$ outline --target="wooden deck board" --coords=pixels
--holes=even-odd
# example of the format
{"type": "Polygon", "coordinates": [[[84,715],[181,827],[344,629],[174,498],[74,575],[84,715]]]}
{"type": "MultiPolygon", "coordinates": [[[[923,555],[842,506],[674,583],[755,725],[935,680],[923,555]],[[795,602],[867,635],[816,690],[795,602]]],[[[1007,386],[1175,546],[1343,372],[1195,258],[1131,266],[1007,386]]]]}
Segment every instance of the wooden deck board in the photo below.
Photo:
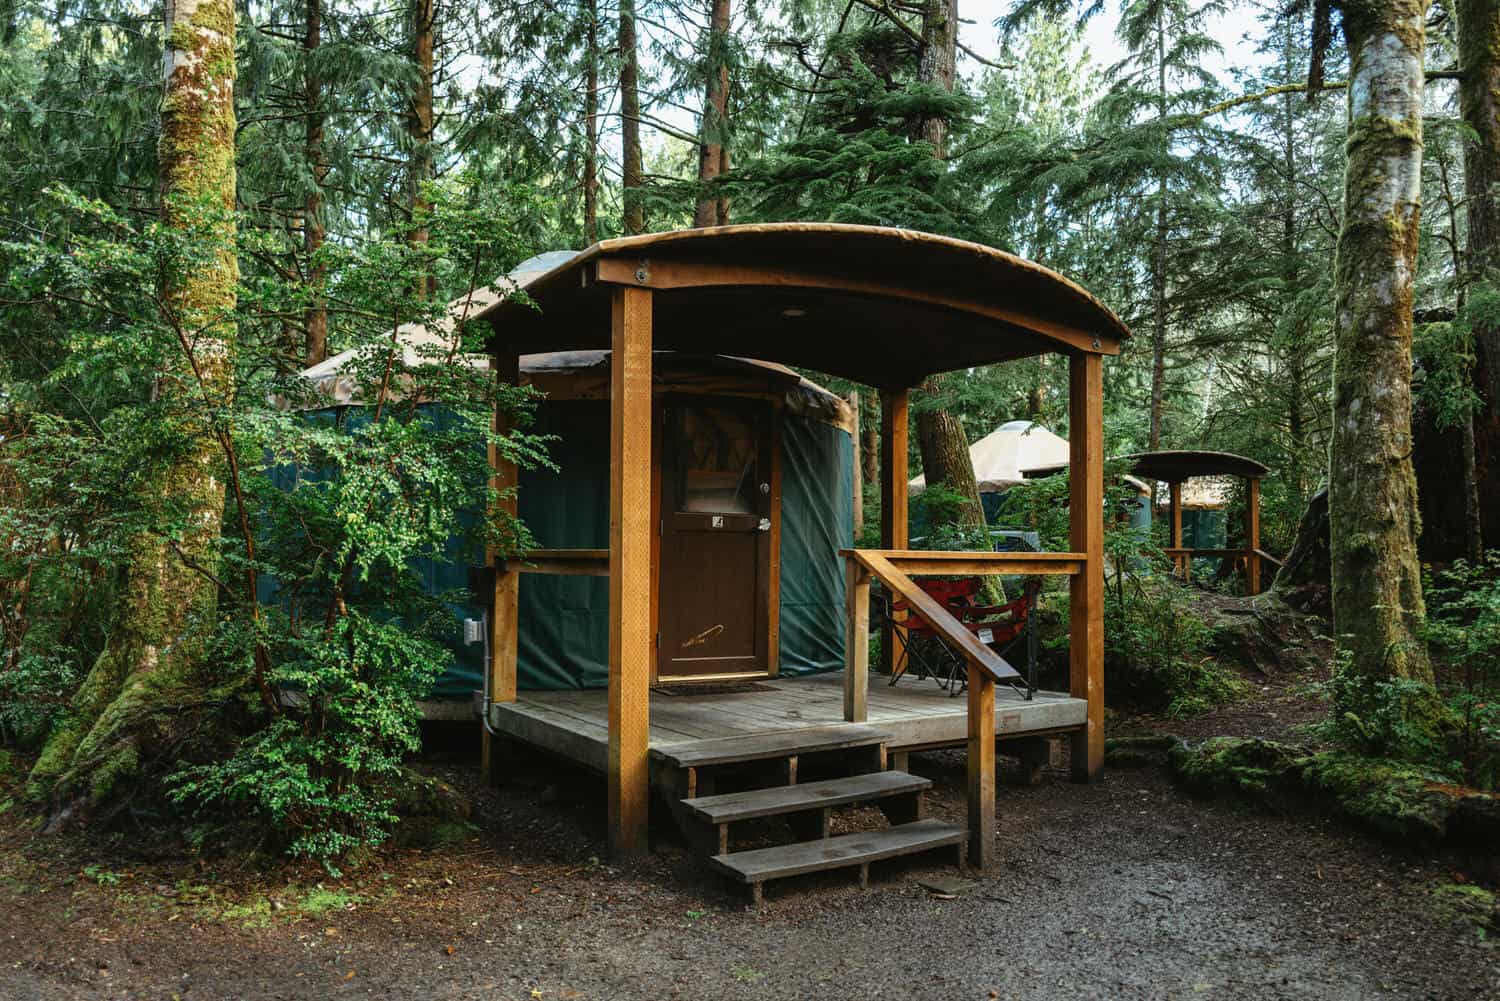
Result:
{"type": "MultiPolygon", "coordinates": [[[[768,679],[761,683],[772,690],[701,696],[652,694],[650,701],[650,746],[656,748],[697,740],[776,733],[844,723],[842,671],[800,677],[768,679]]],[[[601,772],[607,758],[607,698],[604,690],[554,692],[520,691],[516,702],[496,705],[494,724],[498,731],[601,772]]],[[[964,746],[967,736],[965,698],[949,696],[932,682],[906,678],[892,688],[877,674],[869,687],[867,724],[888,734],[890,749],[964,746]]],[[[996,686],[996,731],[999,739],[1080,727],[1086,719],[1086,703],[1058,692],[1038,692],[1030,703],[1003,686],[996,686]]]]}

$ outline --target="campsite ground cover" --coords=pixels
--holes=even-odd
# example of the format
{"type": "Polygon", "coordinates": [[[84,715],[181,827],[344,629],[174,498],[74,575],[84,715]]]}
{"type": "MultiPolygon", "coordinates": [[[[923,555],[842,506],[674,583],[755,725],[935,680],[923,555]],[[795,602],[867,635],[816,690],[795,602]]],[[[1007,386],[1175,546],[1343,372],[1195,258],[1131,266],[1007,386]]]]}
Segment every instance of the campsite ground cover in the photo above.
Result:
{"type": "MultiPolygon", "coordinates": [[[[576,999],[741,998],[1500,998],[1500,952],[1447,905],[1477,876],[1463,858],[1409,856],[1331,821],[1188,798],[1157,768],[1114,769],[1097,786],[1075,787],[1055,770],[1039,785],[1001,787],[1001,865],[984,877],[965,875],[952,900],[923,889],[918,880],[954,874],[938,860],[879,868],[868,892],[843,875],[773,886],[759,911],[668,842],[639,867],[603,864],[601,792],[586,774],[528,769],[532,778],[492,791],[477,788],[476,825],[443,846],[419,850],[392,847],[337,881],[310,869],[236,873],[219,862],[185,862],[171,849],[142,853],[143,836],[122,836],[111,847],[36,836],[15,806],[0,814],[0,998],[290,999],[327,997],[576,999]]],[[[1295,679],[1267,684],[1253,697],[1189,722],[1116,719],[1115,730],[1180,726],[1184,733],[1279,732],[1307,714],[1305,687],[1295,679]]],[[[933,812],[962,818],[962,766],[956,754],[919,757],[915,766],[938,780],[933,812]]],[[[426,762],[456,782],[475,787],[469,756],[455,751],[426,762]]]]}

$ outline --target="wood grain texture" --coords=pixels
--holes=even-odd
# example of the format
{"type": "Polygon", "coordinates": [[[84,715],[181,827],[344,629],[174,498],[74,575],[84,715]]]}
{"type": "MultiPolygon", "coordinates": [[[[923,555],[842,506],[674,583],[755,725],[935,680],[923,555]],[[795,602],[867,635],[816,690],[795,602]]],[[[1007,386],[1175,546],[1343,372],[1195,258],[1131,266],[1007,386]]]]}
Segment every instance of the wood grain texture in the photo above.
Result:
{"type": "Polygon", "coordinates": [[[886,743],[889,735],[880,729],[865,725],[834,725],[756,733],[746,736],[685,742],[651,749],[651,757],[675,767],[706,767],[878,746],[886,743]]]}
{"type": "Polygon", "coordinates": [[[1103,654],[1103,469],[1102,358],[1096,354],[1077,354],[1070,357],[1070,549],[1087,555],[1086,572],[1070,577],[1070,694],[1088,702],[1087,728],[1072,738],[1072,774],[1075,781],[1095,780],[1102,770],[1104,749],[1103,654]]]}
{"type": "Polygon", "coordinates": [[[967,772],[968,856],[970,865],[981,870],[988,868],[995,855],[996,816],[995,681],[972,660],[968,666],[967,711],[967,772]]]}
{"type": "Polygon", "coordinates": [[[768,880],[857,865],[940,847],[961,844],[965,837],[964,829],[936,820],[920,820],[912,823],[873,831],[863,831],[822,840],[790,844],[714,856],[708,860],[715,869],[741,882],[756,884],[768,880]]]}
{"type": "Polygon", "coordinates": [[[846,619],[844,690],[844,719],[849,722],[864,722],[868,714],[869,665],[868,661],[870,582],[869,572],[854,558],[846,558],[846,619]]]}
{"type": "Polygon", "coordinates": [[[608,811],[610,850],[618,857],[638,856],[647,852],[649,796],[649,694],[654,641],[651,630],[652,496],[652,294],[647,290],[624,288],[613,291],[612,308],[609,625],[608,716],[608,811]]]}
{"type": "MultiPolygon", "coordinates": [[[[935,575],[1072,575],[1082,572],[1086,559],[1083,553],[1014,553],[973,551],[862,550],[876,553],[908,576],[935,575]]],[[[839,556],[850,557],[856,550],[839,550],[839,556]]]]}
{"type": "Polygon", "coordinates": [[[998,654],[980,642],[974,634],[935,599],[875,551],[854,550],[853,557],[886,586],[895,597],[905,602],[932,627],[948,645],[960,653],[965,659],[978,666],[994,680],[1019,679],[1019,673],[998,654]]]}
{"type": "Polygon", "coordinates": [[[1120,341],[1112,339],[1105,341],[1089,331],[1055,321],[1011,304],[995,303],[979,296],[935,293],[920,279],[904,285],[839,274],[780,266],[742,266],[706,260],[653,259],[645,269],[649,277],[641,283],[636,276],[642,270],[640,258],[601,258],[596,267],[594,279],[602,283],[633,285],[665,290],[716,288],[767,288],[813,290],[850,295],[881,296],[974,315],[1025,330],[1053,342],[1056,348],[1119,354],[1120,341]]]}
{"type": "Polygon", "coordinates": [[[799,785],[765,788],[687,799],[681,804],[689,813],[708,823],[721,824],[898,796],[914,795],[931,788],[932,780],[899,771],[885,771],[828,779],[799,785]]]}

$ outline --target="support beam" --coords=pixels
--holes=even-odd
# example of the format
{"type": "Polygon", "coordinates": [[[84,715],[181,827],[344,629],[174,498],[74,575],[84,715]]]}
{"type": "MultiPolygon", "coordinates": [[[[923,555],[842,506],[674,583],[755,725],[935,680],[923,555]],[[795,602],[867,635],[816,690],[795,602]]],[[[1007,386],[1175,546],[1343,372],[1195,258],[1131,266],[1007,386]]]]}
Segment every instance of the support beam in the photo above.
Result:
{"type": "Polygon", "coordinates": [[[846,665],[844,677],[844,718],[846,722],[865,722],[867,718],[870,574],[855,558],[846,558],[846,665]]]}
{"type": "MultiPolygon", "coordinates": [[[[488,700],[492,702],[514,702],[516,698],[518,669],[518,607],[519,575],[512,564],[490,547],[487,551],[487,562],[494,568],[489,637],[491,657],[486,683],[488,700]]],[[[517,500],[514,491],[517,484],[517,470],[514,463],[505,459],[492,442],[488,448],[492,488],[496,496],[493,516],[517,514],[517,500]]],[[[502,349],[491,356],[492,374],[498,384],[516,386],[520,380],[519,354],[502,349]]],[[[482,776],[486,781],[491,780],[493,750],[488,730],[484,729],[481,736],[482,776]]],[[[510,417],[498,404],[492,417],[492,430],[502,433],[510,430],[510,417]]]]}
{"type": "MultiPolygon", "coordinates": [[[[886,550],[905,550],[908,545],[908,490],[909,390],[902,389],[881,391],[881,513],[881,549],[886,550]]],[[[898,652],[899,644],[893,634],[893,627],[887,623],[882,629],[881,650],[882,670],[893,676],[899,673],[898,652]]]]}
{"type": "Polygon", "coordinates": [[[1258,553],[1260,546],[1260,479],[1256,477],[1246,477],[1246,518],[1245,529],[1247,593],[1252,596],[1261,593],[1261,563],[1258,553]]]}
{"type": "MultiPolygon", "coordinates": [[[[1171,547],[1175,549],[1181,549],[1183,545],[1182,540],[1182,481],[1174,481],[1169,484],[1169,512],[1171,531],[1171,547]]],[[[1173,558],[1178,572],[1186,580],[1188,575],[1185,568],[1190,562],[1190,557],[1186,558],[1180,557],[1173,558]]]]}
{"type": "Polygon", "coordinates": [[[610,442],[608,737],[608,830],[611,853],[617,857],[639,856],[647,851],[649,796],[649,695],[653,641],[651,621],[652,292],[622,286],[612,291],[610,442]]]}
{"type": "Polygon", "coordinates": [[[1070,695],[1087,701],[1087,721],[1085,730],[1072,736],[1072,777],[1076,782],[1096,779],[1102,770],[1104,750],[1103,653],[1103,509],[1102,356],[1082,353],[1070,356],[1070,549],[1086,555],[1086,571],[1070,578],[1070,695]]]}
{"type": "Polygon", "coordinates": [[[861,395],[859,390],[851,390],[846,399],[851,408],[852,415],[851,438],[853,444],[852,491],[853,512],[852,517],[854,541],[857,546],[863,523],[863,464],[861,460],[861,444],[860,413],[861,395]]]}
{"type": "Polygon", "coordinates": [[[970,866],[982,870],[988,868],[994,860],[996,833],[996,754],[995,681],[974,662],[968,662],[967,714],[967,807],[969,831],[968,850],[970,866]]]}

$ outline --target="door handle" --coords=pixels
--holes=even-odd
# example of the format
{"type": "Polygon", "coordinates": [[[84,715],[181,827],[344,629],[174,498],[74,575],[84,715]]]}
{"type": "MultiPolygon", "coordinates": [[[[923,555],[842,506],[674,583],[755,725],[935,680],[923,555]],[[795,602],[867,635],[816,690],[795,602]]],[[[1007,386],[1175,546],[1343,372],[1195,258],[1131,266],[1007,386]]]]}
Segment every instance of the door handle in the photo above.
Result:
{"type": "Polygon", "coordinates": [[[759,520],[757,527],[757,532],[768,532],[771,527],[770,519],[764,517],[759,520]]]}

